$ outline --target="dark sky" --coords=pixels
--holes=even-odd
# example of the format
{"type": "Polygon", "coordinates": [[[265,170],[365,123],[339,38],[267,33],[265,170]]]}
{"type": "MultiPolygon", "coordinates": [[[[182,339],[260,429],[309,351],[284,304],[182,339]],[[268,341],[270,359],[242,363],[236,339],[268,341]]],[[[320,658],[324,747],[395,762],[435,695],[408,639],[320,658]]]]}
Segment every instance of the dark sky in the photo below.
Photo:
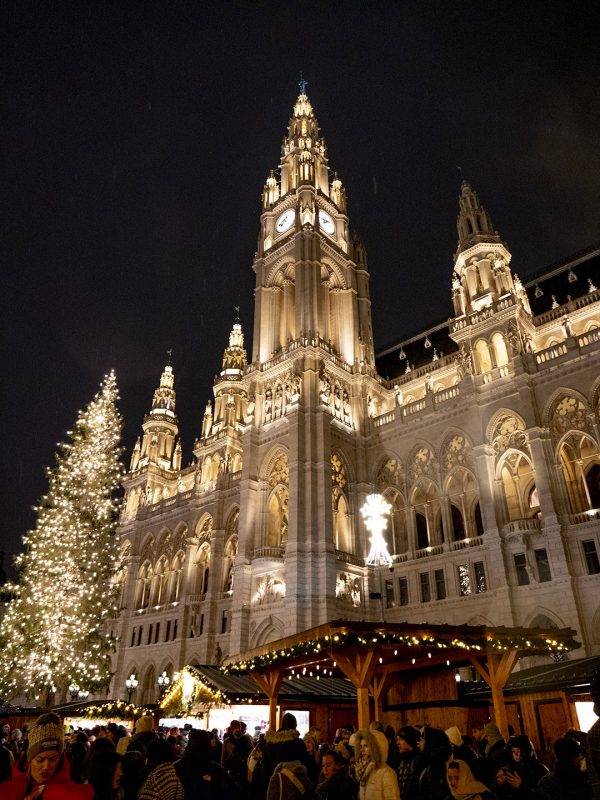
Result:
{"type": "Polygon", "coordinates": [[[585,2],[392,2],[176,2],[34,2],[15,0],[2,3],[0,20],[2,180],[2,411],[1,536],[10,557],[35,519],[30,507],[45,490],[44,466],[53,463],[54,449],[111,366],[117,370],[125,419],[126,462],[164,364],[166,350],[172,347],[184,452],[187,463],[238,303],[250,350],[254,278],[251,266],[258,230],[261,189],[269,170],[278,164],[281,141],[296,97],[300,69],[309,82],[308,92],[329,148],[330,163],[347,185],[351,223],[368,248],[377,347],[448,316],[458,192],[462,173],[475,187],[512,252],[514,269],[524,277],[600,239],[600,32],[593,4],[585,2]]]}

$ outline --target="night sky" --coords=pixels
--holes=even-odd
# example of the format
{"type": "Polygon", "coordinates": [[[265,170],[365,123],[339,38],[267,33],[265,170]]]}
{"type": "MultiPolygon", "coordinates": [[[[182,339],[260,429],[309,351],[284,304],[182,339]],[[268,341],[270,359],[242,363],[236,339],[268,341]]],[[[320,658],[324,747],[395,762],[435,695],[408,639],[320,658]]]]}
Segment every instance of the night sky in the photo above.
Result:
{"type": "Polygon", "coordinates": [[[110,367],[116,368],[121,394],[126,462],[171,347],[185,462],[189,460],[238,304],[249,350],[251,346],[254,277],[251,266],[258,232],[261,189],[270,169],[277,166],[301,71],[329,150],[330,164],[347,186],[351,224],[367,245],[377,349],[450,316],[450,280],[456,237],[457,197],[462,176],[473,184],[513,255],[512,268],[524,277],[600,239],[600,32],[593,4],[585,2],[286,2],[13,2],[2,3],[0,22],[3,175],[2,180],[2,516],[0,532],[9,560],[36,519],[30,508],[46,490],[44,467],[53,463],[53,452],[110,367]]]}

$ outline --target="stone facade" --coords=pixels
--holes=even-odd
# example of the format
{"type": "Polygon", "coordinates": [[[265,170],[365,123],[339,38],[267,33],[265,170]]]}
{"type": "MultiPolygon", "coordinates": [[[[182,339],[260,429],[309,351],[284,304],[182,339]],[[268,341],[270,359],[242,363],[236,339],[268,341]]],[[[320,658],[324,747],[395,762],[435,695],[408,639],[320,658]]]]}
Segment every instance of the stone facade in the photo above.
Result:
{"type": "Polygon", "coordinates": [[[121,643],[115,657],[112,696],[122,695],[126,676],[138,674],[137,702],[156,700],[156,678],[190,663],[219,663],[224,657],[336,618],[511,625],[569,625],[577,630],[586,654],[600,652],[600,405],[600,294],[589,275],[599,274],[600,251],[589,251],[525,286],[510,267],[511,256],[471,186],[463,184],[459,198],[458,249],[449,277],[455,317],[374,357],[367,257],[362,243],[350,234],[343,183],[329,172],[326,147],[307,95],[299,94],[283,145],[279,174],[271,173],[264,188],[258,250],[253,261],[256,281],[252,358],[248,364],[241,325],[235,321],[195,447],[193,465],[182,470],[173,368],[166,365],[124,481],[125,499],[119,531],[122,544],[122,615],[112,626],[121,643]],[[365,566],[370,539],[360,514],[366,495],[381,491],[393,508],[386,535],[392,567],[365,566]],[[539,313],[540,302],[562,281],[569,281],[570,295],[539,313]]]}

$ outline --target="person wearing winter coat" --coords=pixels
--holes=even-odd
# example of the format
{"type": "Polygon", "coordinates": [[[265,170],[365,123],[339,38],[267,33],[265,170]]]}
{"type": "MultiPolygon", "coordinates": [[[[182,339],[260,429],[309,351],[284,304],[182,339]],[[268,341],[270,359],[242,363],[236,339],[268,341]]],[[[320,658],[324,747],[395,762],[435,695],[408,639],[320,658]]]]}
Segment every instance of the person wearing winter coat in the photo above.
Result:
{"type": "Polygon", "coordinates": [[[553,747],[556,758],[556,764],[554,770],[541,778],[535,788],[535,796],[541,800],[591,800],[593,793],[591,784],[588,774],[581,769],[584,758],[584,752],[579,743],[572,739],[566,738],[560,738],[554,742],[553,747]]]}
{"type": "Polygon", "coordinates": [[[451,759],[447,765],[447,781],[451,796],[456,800],[492,800],[493,796],[486,786],[475,779],[468,764],[461,760],[451,759]]]}
{"type": "Polygon", "coordinates": [[[210,735],[207,731],[194,729],[190,731],[188,744],[180,760],[175,763],[175,770],[184,787],[185,795],[185,800],[239,800],[241,796],[238,787],[222,766],[211,760],[211,752],[210,735]]]}
{"type": "Polygon", "coordinates": [[[185,800],[185,794],[183,786],[175,770],[173,763],[173,752],[171,746],[163,739],[157,739],[149,744],[146,751],[149,772],[139,792],[138,800],[185,800]]]}
{"type": "Polygon", "coordinates": [[[281,748],[285,743],[299,738],[299,733],[297,729],[297,721],[293,714],[289,713],[285,713],[282,718],[281,723],[281,727],[276,731],[267,731],[265,735],[265,744],[261,761],[256,768],[260,773],[256,776],[259,780],[260,792],[260,796],[265,797],[271,777],[277,764],[281,761],[280,754],[281,748]]]}
{"type": "Polygon", "coordinates": [[[519,776],[523,787],[533,790],[541,778],[548,773],[548,768],[538,761],[531,741],[527,735],[518,735],[510,737],[501,759],[502,765],[511,773],[519,776]]]}
{"type": "Polygon", "coordinates": [[[418,796],[419,800],[445,800],[448,796],[448,786],[446,768],[446,763],[451,755],[451,747],[450,742],[445,732],[435,728],[426,727],[423,732],[424,745],[422,753],[423,761],[423,768],[419,774],[419,789],[418,796]]]}
{"type": "Polygon", "coordinates": [[[408,725],[399,729],[396,736],[396,742],[399,753],[399,758],[397,770],[398,783],[402,800],[419,800],[419,777],[421,769],[425,766],[419,746],[422,737],[419,731],[412,726],[408,725]]]}
{"type": "Polygon", "coordinates": [[[357,732],[356,737],[358,752],[355,764],[355,774],[360,785],[359,800],[400,800],[400,795],[396,773],[386,763],[388,752],[388,741],[384,733],[376,730],[362,729],[357,732]]]}
{"type": "Polygon", "coordinates": [[[269,782],[266,800],[316,800],[316,795],[314,786],[309,777],[306,765],[309,758],[303,741],[297,738],[285,742],[280,749],[280,761],[276,766],[269,782]]]}
{"type": "Polygon", "coordinates": [[[453,726],[448,729],[445,732],[450,742],[452,750],[452,756],[453,760],[460,760],[465,762],[468,764],[472,771],[474,771],[474,764],[476,760],[476,756],[473,750],[464,743],[463,737],[458,727],[453,726]]]}
{"type": "Polygon", "coordinates": [[[20,765],[14,765],[12,779],[0,785],[0,795],[3,800],[34,800],[41,796],[45,800],[91,800],[95,793],[90,785],[77,785],[70,779],[70,765],[64,752],[64,735],[62,721],[55,713],[41,715],[29,731],[27,756],[22,770],[20,765]]]}
{"type": "Polygon", "coordinates": [[[318,800],[358,800],[358,783],[353,779],[341,754],[335,750],[329,750],[322,757],[322,772],[316,788],[318,800]]]}
{"type": "Polygon", "coordinates": [[[117,752],[121,753],[131,749],[137,749],[135,745],[142,744],[144,748],[144,752],[150,743],[158,738],[154,730],[154,720],[152,716],[146,715],[141,717],[136,721],[133,736],[127,738],[122,736],[118,743],[117,752]]]}
{"type": "Polygon", "coordinates": [[[89,782],[94,790],[94,800],[116,800],[122,796],[121,787],[121,780],[123,775],[122,760],[122,756],[114,750],[101,750],[96,753],[90,762],[89,773],[89,782]]]}

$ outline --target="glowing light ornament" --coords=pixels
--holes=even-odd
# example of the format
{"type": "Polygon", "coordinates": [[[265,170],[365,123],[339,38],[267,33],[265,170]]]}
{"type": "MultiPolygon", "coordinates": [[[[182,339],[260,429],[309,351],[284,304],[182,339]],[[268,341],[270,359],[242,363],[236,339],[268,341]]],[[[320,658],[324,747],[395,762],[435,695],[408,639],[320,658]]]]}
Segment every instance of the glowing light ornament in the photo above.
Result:
{"type": "Polygon", "coordinates": [[[366,497],[365,502],[360,511],[365,521],[365,525],[371,534],[370,540],[371,548],[366,560],[366,565],[382,565],[389,566],[394,562],[389,552],[383,534],[387,526],[387,518],[391,511],[391,506],[381,494],[371,494],[366,497]]]}

